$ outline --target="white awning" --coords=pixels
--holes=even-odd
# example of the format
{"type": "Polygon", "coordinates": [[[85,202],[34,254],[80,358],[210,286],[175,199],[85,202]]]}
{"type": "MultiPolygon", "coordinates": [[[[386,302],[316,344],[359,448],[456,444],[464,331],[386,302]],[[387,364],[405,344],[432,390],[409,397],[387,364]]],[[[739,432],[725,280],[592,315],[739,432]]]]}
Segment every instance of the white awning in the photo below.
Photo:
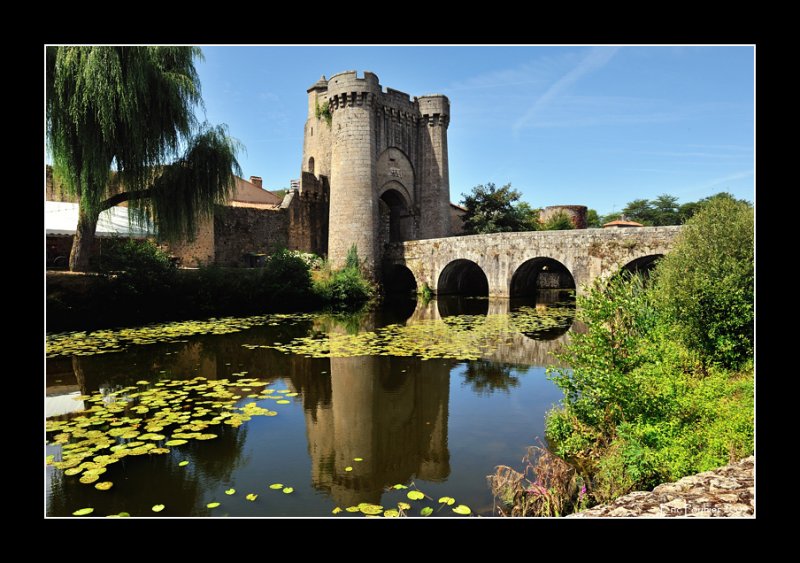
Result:
{"type": "MultiPolygon", "coordinates": [[[[143,228],[134,223],[129,222],[127,207],[116,206],[100,213],[95,236],[102,237],[108,237],[115,236],[133,238],[145,238],[156,235],[154,227],[149,223],[143,228]]],[[[78,203],[45,201],[45,226],[47,235],[60,235],[71,236],[75,234],[78,221],[78,203]]]]}

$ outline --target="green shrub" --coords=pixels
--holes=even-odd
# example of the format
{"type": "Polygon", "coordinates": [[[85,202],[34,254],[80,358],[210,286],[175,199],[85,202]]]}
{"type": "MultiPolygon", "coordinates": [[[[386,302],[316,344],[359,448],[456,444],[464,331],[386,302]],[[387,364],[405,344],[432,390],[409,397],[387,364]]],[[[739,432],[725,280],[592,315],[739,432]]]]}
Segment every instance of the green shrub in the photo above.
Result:
{"type": "Polygon", "coordinates": [[[152,272],[162,272],[171,266],[168,254],[161,249],[154,241],[148,239],[138,240],[127,238],[113,238],[101,240],[101,253],[93,259],[96,269],[101,272],[122,271],[137,273],[152,272]]]}
{"type": "Polygon", "coordinates": [[[672,251],[663,258],[656,270],[655,281],[655,294],[661,309],[667,313],[678,330],[678,334],[687,346],[702,353],[704,360],[732,368],[753,356],[754,292],[754,222],[753,209],[746,203],[727,198],[713,198],[685,224],[672,251]]]}
{"type": "Polygon", "coordinates": [[[547,220],[542,226],[542,230],[570,230],[575,228],[575,225],[569,215],[563,211],[559,211],[547,220]]]}

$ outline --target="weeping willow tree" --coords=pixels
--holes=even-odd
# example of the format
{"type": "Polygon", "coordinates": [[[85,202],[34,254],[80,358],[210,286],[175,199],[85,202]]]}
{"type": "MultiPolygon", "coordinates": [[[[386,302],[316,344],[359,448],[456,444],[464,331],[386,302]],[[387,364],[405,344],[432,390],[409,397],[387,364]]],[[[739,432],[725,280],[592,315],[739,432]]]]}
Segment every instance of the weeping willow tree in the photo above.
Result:
{"type": "Polygon", "coordinates": [[[193,61],[203,56],[197,47],[103,47],[70,46],[48,48],[46,53],[47,95],[47,139],[53,162],[54,174],[62,183],[66,192],[79,200],[79,218],[70,258],[70,270],[86,271],[99,216],[102,211],[127,201],[130,221],[141,226],[151,219],[162,239],[171,240],[194,235],[199,219],[212,216],[214,204],[224,203],[232,194],[235,184],[234,174],[242,174],[236,156],[239,145],[228,135],[225,127],[197,123],[193,110],[202,103],[199,79],[193,61]]]}

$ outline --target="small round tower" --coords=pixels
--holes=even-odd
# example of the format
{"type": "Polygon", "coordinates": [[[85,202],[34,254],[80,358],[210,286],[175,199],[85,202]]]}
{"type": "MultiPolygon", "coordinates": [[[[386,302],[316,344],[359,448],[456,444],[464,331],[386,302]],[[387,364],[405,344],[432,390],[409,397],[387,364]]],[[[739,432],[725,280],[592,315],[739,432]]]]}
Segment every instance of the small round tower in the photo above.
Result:
{"type": "Polygon", "coordinates": [[[450,103],[446,96],[439,94],[432,94],[416,98],[421,118],[420,127],[420,152],[422,156],[420,170],[420,216],[419,239],[447,237],[451,234],[447,134],[450,117],[450,103]]]}

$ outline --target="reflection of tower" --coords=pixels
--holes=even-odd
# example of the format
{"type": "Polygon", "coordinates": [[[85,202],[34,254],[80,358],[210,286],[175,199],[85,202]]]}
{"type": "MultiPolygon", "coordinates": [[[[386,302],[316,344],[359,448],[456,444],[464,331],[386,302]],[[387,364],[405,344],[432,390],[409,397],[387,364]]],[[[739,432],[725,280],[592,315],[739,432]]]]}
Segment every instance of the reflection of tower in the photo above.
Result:
{"type": "Polygon", "coordinates": [[[331,405],[316,405],[314,412],[305,412],[314,487],[328,491],[339,506],[349,506],[364,502],[379,503],[384,487],[415,478],[441,480],[449,475],[449,453],[447,447],[447,428],[450,366],[437,362],[425,363],[416,358],[358,357],[356,358],[331,358],[331,405]],[[346,466],[353,466],[353,472],[344,471],[346,466]],[[355,457],[363,458],[363,462],[354,462],[355,457]]]}

